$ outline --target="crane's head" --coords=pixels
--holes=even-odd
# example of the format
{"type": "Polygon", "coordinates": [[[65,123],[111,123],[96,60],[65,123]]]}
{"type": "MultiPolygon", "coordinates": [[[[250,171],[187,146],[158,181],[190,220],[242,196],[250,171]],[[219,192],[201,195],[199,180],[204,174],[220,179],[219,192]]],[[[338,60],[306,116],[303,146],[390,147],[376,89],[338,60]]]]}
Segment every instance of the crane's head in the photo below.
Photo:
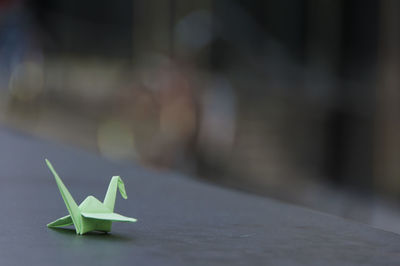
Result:
{"type": "Polygon", "coordinates": [[[120,177],[118,177],[118,188],[121,195],[124,199],[127,199],[127,196],[124,183],[120,177]]]}

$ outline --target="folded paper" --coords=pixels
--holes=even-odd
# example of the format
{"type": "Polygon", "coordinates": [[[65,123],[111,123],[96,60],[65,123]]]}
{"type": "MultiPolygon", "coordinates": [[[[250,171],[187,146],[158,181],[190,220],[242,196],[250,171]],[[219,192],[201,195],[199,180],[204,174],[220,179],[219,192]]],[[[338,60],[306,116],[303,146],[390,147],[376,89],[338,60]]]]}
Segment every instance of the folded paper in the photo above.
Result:
{"type": "Polygon", "coordinates": [[[47,165],[54,176],[62,197],[68,210],[69,214],[50,223],[47,226],[51,228],[55,228],[74,225],[77,234],[82,235],[91,231],[95,231],[110,232],[112,223],[114,221],[125,222],[134,222],[138,221],[134,218],[127,217],[114,212],[114,208],[117,191],[117,187],[121,195],[125,200],[127,197],[124,184],[122,180],[119,176],[113,176],[111,180],[103,202],[101,202],[93,196],[89,196],[78,206],[50,162],[46,159],[47,165]]]}

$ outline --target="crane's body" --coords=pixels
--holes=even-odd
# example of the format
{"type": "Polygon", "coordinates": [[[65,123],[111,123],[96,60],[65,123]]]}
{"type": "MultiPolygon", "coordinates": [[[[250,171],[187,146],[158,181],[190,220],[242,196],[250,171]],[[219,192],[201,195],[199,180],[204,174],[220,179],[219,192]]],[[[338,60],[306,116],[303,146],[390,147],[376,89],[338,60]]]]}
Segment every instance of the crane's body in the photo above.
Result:
{"type": "Polygon", "coordinates": [[[103,202],[92,196],[89,196],[78,206],[49,161],[46,158],[46,163],[53,174],[63,199],[68,210],[69,214],[50,223],[47,226],[51,228],[63,227],[65,226],[74,225],[77,234],[81,235],[91,231],[95,231],[110,232],[112,223],[114,221],[127,222],[135,222],[138,221],[134,218],[127,217],[114,212],[114,208],[117,190],[118,188],[122,196],[125,200],[127,197],[124,184],[122,180],[119,176],[113,176],[110,182],[105,198],[103,202]]]}

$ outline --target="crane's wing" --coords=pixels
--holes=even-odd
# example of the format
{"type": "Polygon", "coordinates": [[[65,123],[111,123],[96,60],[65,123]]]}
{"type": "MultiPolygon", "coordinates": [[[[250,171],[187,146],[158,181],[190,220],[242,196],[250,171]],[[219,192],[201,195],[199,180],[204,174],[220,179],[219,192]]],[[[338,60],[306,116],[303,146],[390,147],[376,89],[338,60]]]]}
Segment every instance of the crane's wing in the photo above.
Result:
{"type": "Polygon", "coordinates": [[[71,215],[67,215],[65,216],[60,218],[46,225],[51,228],[57,227],[61,227],[68,226],[73,224],[73,219],[72,221],[71,215]]]}
{"type": "Polygon", "coordinates": [[[86,218],[89,218],[101,220],[117,221],[124,222],[136,222],[137,220],[138,219],[128,217],[115,213],[94,213],[82,212],[81,215],[86,218]]]}

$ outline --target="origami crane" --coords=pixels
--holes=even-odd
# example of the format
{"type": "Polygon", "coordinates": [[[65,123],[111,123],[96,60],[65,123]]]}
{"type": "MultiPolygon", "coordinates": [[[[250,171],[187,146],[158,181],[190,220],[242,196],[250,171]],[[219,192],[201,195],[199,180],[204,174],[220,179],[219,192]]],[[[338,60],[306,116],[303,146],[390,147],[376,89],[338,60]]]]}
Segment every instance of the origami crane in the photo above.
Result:
{"type": "Polygon", "coordinates": [[[82,235],[91,231],[95,231],[110,232],[112,223],[114,221],[125,222],[136,222],[137,220],[133,218],[123,216],[114,212],[114,208],[117,190],[118,188],[122,197],[127,200],[127,197],[124,184],[122,180],[119,176],[113,176],[110,182],[104,201],[101,202],[93,196],[89,196],[78,206],[58,175],[49,161],[46,159],[47,165],[54,176],[58,187],[69,213],[69,215],[60,218],[48,224],[47,227],[54,228],[68,226],[73,224],[77,234],[82,235]]]}

